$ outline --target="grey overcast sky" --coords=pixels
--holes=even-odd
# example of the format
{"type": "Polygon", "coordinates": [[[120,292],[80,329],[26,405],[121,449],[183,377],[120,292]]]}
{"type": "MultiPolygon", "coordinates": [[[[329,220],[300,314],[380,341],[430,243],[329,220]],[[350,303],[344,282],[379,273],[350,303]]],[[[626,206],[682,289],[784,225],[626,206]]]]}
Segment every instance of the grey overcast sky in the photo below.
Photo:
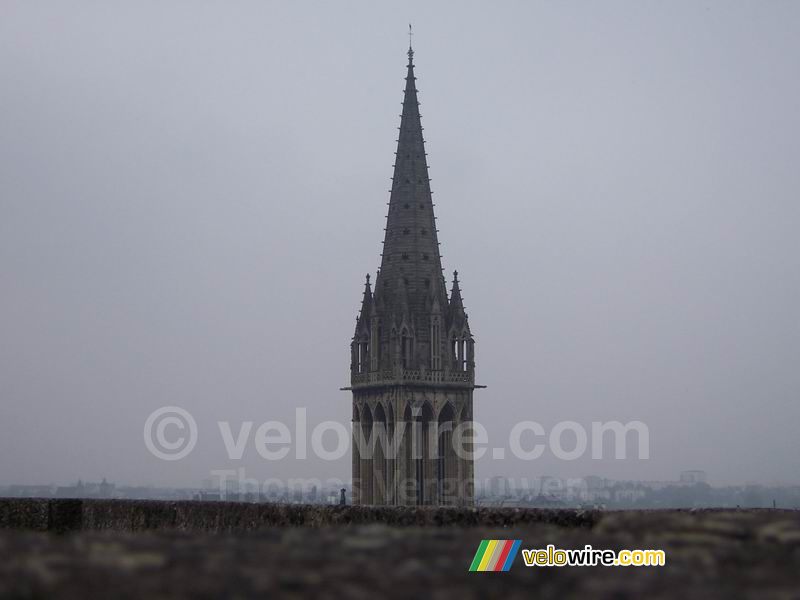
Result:
{"type": "Polygon", "coordinates": [[[414,22],[415,61],[445,270],[458,270],[477,345],[478,380],[489,388],[476,392],[475,417],[487,426],[491,446],[505,446],[513,423],[534,419],[548,431],[559,421],[644,421],[650,429],[650,460],[558,460],[548,452],[537,461],[480,459],[476,476],[599,475],[620,479],[675,479],[682,469],[705,469],[714,484],[800,482],[800,64],[800,3],[791,1],[401,2],[2,1],[0,14],[0,483],[59,483],[105,477],[119,482],[196,485],[214,469],[245,467],[251,477],[349,477],[351,459],[263,461],[250,441],[241,461],[228,461],[216,423],[282,420],[293,430],[295,407],[307,407],[310,426],[327,419],[349,422],[349,343],[366,273],[378,267],[405,70],[408,21],[414,22]],[[166,404],[185,408],[200,428],[196,449],[182,461],[160,462],[145,449],[142,432],[148,414],[166,404]]]}

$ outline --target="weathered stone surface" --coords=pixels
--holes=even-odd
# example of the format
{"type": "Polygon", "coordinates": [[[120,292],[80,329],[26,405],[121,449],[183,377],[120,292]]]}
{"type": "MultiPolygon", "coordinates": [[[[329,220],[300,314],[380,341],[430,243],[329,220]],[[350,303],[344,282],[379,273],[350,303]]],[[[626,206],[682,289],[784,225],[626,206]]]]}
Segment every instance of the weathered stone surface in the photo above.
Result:
{"type": "Polygon", "coordinates": [[[601,513],[597,511],[554,509],[399,507],[256,504],[233,502],[164,501],[148,500],[53,500],[0,498],[0,528],[17,528],[59,532],[108,529],[118,531],[171,530],[207,532],[246,532],[275,527],[302,526],[316,527],[378,523],[395,526],[509,527],[533,523],[549,523],[573,527],[593,527],[601,513]]]}
{"type": "Polygon", "coordinates": [[[50,509],[50,501],[45,499],[25,498],[0,498],[0,528],[14,528],[44,531],[48,529],[50,509]]]}
{"type": "Polygon", "coordinates": [[[62,533],[79,530],[83,527],[83,504],[82,500],[76,499],[58,499],[49,501],[49,513],[48,530],[57,533],[62,533]]]}
{"type": "MultiPolygon", "coordinates": [[[[248,533],[85,531],[66,535],[16,530],[0,531],[0,597],[41,597],[66,599],[167,597],[174,598],[274,597],[365,598],[388,597],[476,598],[493,597],[526,598],[681,598],[685,600],[716,598],[796,598],[800,592],[800,550],[796,542],[800,513],[785,511],[710,511],[696,512],[664,511],[605,513],[594,527],[559,526],[553,522],[521,522],[503,527],[394,527],[381,524],[324,527],[310,517],[365,517],[370,513],[339,508],[318,512],[306,507],[269,506],[263,513],[254,505],[241,505],[248,510],[237,511],[235,505],[198,503],[201,513],[175,525],[196,527],[201,516],[204,529],[250,527],[258,531],[248,533]],[[481,539],[522,539],[522,548],[542,548],[551,543],[560,548],[633,549],[654,548],[666,550],[665,567],[526,567],[519,555],[508,573],[471,573],[467,570],[481,539]],[[302,514],[306,527],[284,526],[302,514]]],[[[132,515],[146,515],[144,522],[152,524],[169,513],[170,502],[159,512],[138,505],[132,515]]],[[[382,509],[371,517],[386,517],[382,509]]],[[[410,512],[396,511],[405,518],[410,512]]]]}

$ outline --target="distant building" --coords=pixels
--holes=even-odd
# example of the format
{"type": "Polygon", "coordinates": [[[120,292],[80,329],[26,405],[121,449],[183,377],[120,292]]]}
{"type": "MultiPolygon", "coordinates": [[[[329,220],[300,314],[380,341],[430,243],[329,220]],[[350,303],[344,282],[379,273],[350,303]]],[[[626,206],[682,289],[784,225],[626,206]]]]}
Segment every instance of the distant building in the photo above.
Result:
{"type": "Polygon", "coordinates": [[[52,497],[56,489],[53,485],[25,485],[15,484],[6,487],[4,494],[10,497],[52,497]]]}
{"type": "Polygon", "coordinates": [[[596,503],[600,503],[607,502],[611,497],[611,482],[598,476],[584,476],[585,488],[581,491],[580,500],[585,502],[596,503]]]}
{"type": "Polygon", "coordinates": [[[192,499],[203,501],[219,501],[223,499],[219,492],[209,492],[201,490],[194,495],[192,499]]]}
{"type": "Polygon", "coordinates": [[[707,483],[707,475],[705,471],[701,470],[687,470],[681,472],[679,479],[680,483],[684,484],[688,484],[707,483]]]}
{"type": "Polygon", "coordinates": [[[55,492],[55,496],[61,498],[111,498],[115,491],[115,484],[107,482],[105,478],[100,482],[84,482],[79,479],[75,486],[61,486],[56,488],[55,492]]]}
{"type": "Polygon", "coordinates": [[[497,498],[503,498],[511,495],[511,487],[507,478],[500,476],[494,476],[489,479],[488,494],[497,498]]]}
{"type": "Polygon", "coordinates": [[[645,497],[650,489],[644,484],[636,482],[621,482],[616,484],[615,484],[611,491],[613,500],[619,503],[628,503],[637,501],[645,497]]]}

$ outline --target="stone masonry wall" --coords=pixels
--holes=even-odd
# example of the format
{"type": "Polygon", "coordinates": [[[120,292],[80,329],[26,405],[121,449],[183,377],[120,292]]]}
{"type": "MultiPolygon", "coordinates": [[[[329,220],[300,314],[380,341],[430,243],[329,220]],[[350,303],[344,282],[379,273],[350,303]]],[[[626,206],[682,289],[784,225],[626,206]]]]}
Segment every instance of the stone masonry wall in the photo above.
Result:
{"type": "Polygon", "coordinates": [[[84,530],[140,531],[147,530],[173,530],[197,532],[247,532],[287,526],[321,527],[335,525],[381,524],[395,526],[511,527],[537,523],[548,523],[564,526],[590,528],[597,522],[600,513],[596,511],[498,508],[444,508],[378,507],[274,504],[263,503],[139,500],[0,498],[0,529],[21,529],[59,533],[84,530]]]}

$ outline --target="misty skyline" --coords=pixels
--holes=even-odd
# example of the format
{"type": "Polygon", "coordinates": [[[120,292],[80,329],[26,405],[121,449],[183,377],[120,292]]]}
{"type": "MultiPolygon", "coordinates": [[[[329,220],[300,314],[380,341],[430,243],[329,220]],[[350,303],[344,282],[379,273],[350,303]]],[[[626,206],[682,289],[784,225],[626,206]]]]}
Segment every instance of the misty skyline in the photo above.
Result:
{"type": "Polygon", "coordinates": [[[548,453],[532,462],[484,457],[476,462],[476,478],[598,475],[618,479],[676,479],[682,469],[705,469],[712,484],[800,482],[797,425],[800,420],[800,168],[800,38],[796,35],[800,5],[788,2],[555,3],[459,4],[457,9],[423,3],[176,3],[5,3],[0,12],[0,290],[0,484],[109,480],[194,486],[214,469],[246,467],[251,478],[349,477],[351,459],[263,461],[249,442],[242,461],[229,462],[216,422],[283,421],[293,430],[295,407],[307,407],[309,426],[327,420],[350,422],[349,345],[365,279],[379,264],[405,73],[408,21],[413,22],[416,74],[445,274],[457,269],[476,342],[477,383],[474,415],[489,430],[489,447],[506,445],[512,424],[533,419],[549,431],[558,421],[643,421],[650,430],[650,460],[558,460],[548,453]],[[154,459],[141,440],[147,415],[165,404],[183,407],[197,419],[200,439],[191,455],[175,463],[154,459]]]}

